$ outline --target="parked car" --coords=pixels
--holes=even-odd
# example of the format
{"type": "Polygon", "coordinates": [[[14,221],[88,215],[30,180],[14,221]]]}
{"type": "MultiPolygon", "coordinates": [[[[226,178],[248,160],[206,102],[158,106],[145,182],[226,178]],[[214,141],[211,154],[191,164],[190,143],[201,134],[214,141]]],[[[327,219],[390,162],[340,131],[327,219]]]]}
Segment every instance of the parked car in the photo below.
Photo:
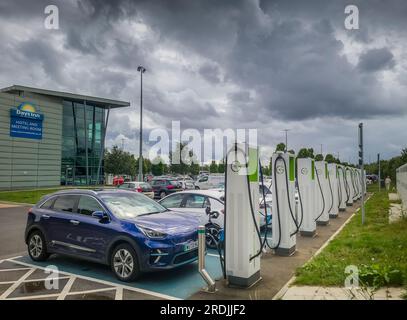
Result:
{"type": "MultiPolygon", "coordinates": [[[[183,191],[172,194],[160,200],[159,203],[168,209],[187,213],[199,219],[200,223],[205,226],[208,222],[209,218],[206,212],[206,208],[210,206],[211,210],[219,212],[219,216],[211,220],[222,228],[224,227],[224,190],[189,190],[187,191],[183,191]]],[[[260,222],[260,227],[265,226],[266,222],[263,210],[259,210],[260,222]]],[[[212,243],[207,243],[207,246],[211,247],[215,247],[216,245],[212,243]]],[[[271,210],[267,213],[271,215],[271,210]]]]}
{"type": "Polygon", "coordinates": [[[124,178],[121,176],[115,176],[113,179],[113,185],[116,186],[120,185],[124,183],[124,178]]]}
{"type": "Polygon", "coordinates": [[[195,189],[195,185],[193,181],[191,180],[180,180],[181,186],[182,190],[193,190],[195,189]]]}
{"type": "Polygon", "coordinates": [[[140,193],[116,189],[94,191],[90,190],[79,189],[61,191],[45,196],[33,207],[29,210],[25,234],[25,239],[30,257],[35,261],[44,261],[52,254],[59,254],[71,256],[109,265],[117,278],[123,281],[131,281],[136,279],[144,272],[169,269],[193,262],[197,259],[197,230],[199,223],[198,219],[190,214],[173,211],[169,212],[166,208],[140,193]]]}
{"type": "Polygon", "coordinates": [[[197,189],[206,190],[214,188],[216,188],[219,184],[224,183],[225,178],[224,174],[215,175],[211,174],[213,175],[209,175],[201,176],[195,183],[195,188],[197,189]]]}
{"type": "Polygon", "coordinates": [[[158,178],[152,180],[151,185],[153,189],[154,193],[154,197],[157,198],[161,199],[168,195],[182,190],[182,188],[181,183],[175,180],[167,178],[158,178]]]}
{"type": "Polygon", "coordinates": [[[154,199],[154,192],[150,184],[145,182],[131,181],[133,182],[126,182],[120,185],[118,185],[118,188],[131,191],[143,193],[145,195],[153,199],[154,199]]]}

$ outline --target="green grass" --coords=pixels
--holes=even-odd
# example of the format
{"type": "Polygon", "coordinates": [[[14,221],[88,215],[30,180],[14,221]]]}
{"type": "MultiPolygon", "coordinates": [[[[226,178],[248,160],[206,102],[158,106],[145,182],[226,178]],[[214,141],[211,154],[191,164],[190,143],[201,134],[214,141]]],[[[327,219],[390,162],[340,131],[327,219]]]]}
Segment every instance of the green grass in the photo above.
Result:
{"type": "MultiPolygon", "coordinates": [[[[345,267],[349,265],[356,265],[360,271],[360,276],[369,277],[380,275],[382,279],[388,279],[396,275],[396,283],[407,287],[407,219],[402,219],[399,223],[388,224],[388,212],[390,203],[386,191],[378,192],[377,186],[369,186],[369,191],[375,192],[366,205],[366,218],[365,225],[361,225],[361,215],[359,211],[340,233],[319,255],[303,266],[297,269],[296,276],[296,284],[303,285],[343,286],[346,276],[345,267]]],[[[378,286],[382,286],[386,283],[379,282],[378,286]]]]}
{"type": "MultiPolygon", "coordinates": [[[[4,201],[22,203],[36,204],[43,196],[63,189],[67,189],[67,187],[61,187],[59,188],[53,188],[35,189],[27,190],[5,191],[0,191],[0,201],[4,201]]],[[[78,188],[94,188],[90,186],[88,187],[75,187],[78,188]]]]}

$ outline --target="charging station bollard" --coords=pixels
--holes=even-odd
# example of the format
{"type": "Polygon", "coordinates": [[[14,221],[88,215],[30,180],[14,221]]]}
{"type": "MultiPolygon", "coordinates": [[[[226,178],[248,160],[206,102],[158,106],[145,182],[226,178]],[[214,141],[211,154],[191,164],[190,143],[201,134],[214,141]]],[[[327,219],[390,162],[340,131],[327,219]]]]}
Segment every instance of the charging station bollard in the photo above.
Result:
{"type": "Polygon", "coordinates": [[[198,229],[198,260],[199,272],[202,277],[207,284],[209,286],[203,290],[208,292],[213,293],[216,291],[216,285],[214,281],[210,276],[206,270],[205,267],[205,255],[206,251],[205,232],[205,226],[199,226],[198,229]]]}

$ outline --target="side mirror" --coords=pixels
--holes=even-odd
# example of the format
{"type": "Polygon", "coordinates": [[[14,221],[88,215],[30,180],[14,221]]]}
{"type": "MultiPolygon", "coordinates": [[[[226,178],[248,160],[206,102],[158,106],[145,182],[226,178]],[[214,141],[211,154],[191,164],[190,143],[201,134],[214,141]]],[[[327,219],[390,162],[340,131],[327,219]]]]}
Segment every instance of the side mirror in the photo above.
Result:
{"type": "Polygon", "coordinates": [[[211,214],[211,207],[209,206],[208,205],[205,209],[206,214],[209,215],[211,214]]]}
{"type": "Polygon", "coordinates": [[[100,211],[95,211],[92,213],[92,217],[94,217],[100,220],[107,220],[108,218],[108,216],[106,212],[100,211]]]}

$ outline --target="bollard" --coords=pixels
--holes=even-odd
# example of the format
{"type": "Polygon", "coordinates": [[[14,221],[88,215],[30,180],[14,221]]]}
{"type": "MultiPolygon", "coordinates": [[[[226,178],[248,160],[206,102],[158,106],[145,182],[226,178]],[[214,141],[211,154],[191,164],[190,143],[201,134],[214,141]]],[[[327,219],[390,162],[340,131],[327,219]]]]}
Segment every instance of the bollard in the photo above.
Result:
{"type": "Polygon", "coordinates": [[[205,226],[199,226],[198,229],[198,262],[199,272],[202,277],[207,284],[209,286],[203,290],[208,292],[213,293],[216,291],[216,285],[214,281],[210,276],[206,270],[205,267],[205,255],[206,251],[205,232],[205,226]]]}

